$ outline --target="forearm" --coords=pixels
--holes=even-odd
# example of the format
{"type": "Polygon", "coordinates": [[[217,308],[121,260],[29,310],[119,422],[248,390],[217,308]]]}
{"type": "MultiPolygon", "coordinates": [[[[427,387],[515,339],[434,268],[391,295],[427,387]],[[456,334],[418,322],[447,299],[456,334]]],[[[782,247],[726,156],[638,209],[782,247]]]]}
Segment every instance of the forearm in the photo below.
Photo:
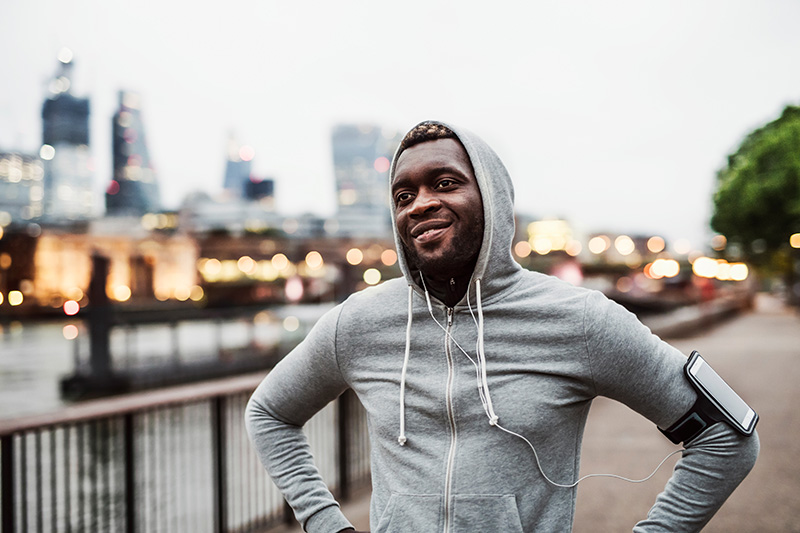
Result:
{"type": "Polygon", "coordinates": [[[310,449],[302,428],[282,421],[274,416],[254,397],[248,404],[246,415],[248,432],[262,463],[294,511],[296,518],[308,532],[318,531],[323,532],[339,531],[352,526],[341,512],[338,504],[328,489],[314,463],[310,449]]]}
{"type": "Polygon", "coordinates": [[[704,433],[689,445],[676,465],[673,475],[663,491],[658,497],[647,518],[634,527],[635,533],[668,532],[690,532],[699,531],[712,517],[753,467],[759,450],[758,434],[754,433],[751,437],[743,437],[725,423],[718,423],[704,433]]]}

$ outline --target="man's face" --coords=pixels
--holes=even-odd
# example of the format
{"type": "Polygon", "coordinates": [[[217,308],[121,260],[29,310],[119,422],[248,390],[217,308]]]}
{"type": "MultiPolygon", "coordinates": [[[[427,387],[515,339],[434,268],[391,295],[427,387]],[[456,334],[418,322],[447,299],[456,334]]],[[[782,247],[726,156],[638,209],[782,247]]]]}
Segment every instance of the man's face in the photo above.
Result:
{"type": "Polygon", "coordinates": [[[439,139],[418,144],[403,151],[398,160],[392,185],[396,224],[400,238],[406,249],[409,261],[424,273],[432,277],[450,277],[471,274],[482,242],[484,224],[482,198],[468,155],[461,144],[456,139],[439,139]]]}

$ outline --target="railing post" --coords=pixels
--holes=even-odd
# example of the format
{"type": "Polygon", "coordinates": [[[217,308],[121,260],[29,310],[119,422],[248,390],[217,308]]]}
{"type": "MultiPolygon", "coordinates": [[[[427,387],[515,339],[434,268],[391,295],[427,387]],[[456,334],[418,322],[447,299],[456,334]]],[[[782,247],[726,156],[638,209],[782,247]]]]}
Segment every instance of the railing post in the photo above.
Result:
{"type": "Polygon", "coordinates": [[[339,482],[339,491],[341,500],[346,500],[350,495],[349,457],[350,429],[349,411],[350,398],[352,393],[349,388],[337,399],[338,460],[339,482]]]}
{"type": "Polygon", "coordinates": [[[225,398],[221,396],[216,396],[211,399],[212,415],[213,464],[214,510],[214,526],[213,530],[217,533],[225,533],[227,521],[225,501],[227,496],[226,487],[226,477],[225,462],[226,458],[225,441],[225,398]]]}
{"type": "Polygon", "coordinates": [[[2,457],[0,464],[0,469],[2,473],[2,480],[0,486],[0,490],[2,493],[2,503],[0,509],[0,513],[2,513],[2,522],[0,526],[1,533],[14,533],[15,529],[14,514],[14,465],[13,442],[13,433],[0,437],[0,453],[2,457]]]}
{"type": "Polygon", "coordinates": [[[136,507],[135,476],[136,468],[135,461],[134,438],[134,412],[129,412],[124,415],[123,423],[124,471],[125,495],[125,509],[126,533],[135,533],[136,529],[136,507]]]}

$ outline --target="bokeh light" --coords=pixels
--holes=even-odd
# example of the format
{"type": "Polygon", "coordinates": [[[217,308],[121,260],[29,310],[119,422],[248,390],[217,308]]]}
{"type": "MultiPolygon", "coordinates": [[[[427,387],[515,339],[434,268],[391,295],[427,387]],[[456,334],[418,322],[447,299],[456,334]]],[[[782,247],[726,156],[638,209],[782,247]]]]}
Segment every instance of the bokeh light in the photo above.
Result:
{"type": "Polygon", "coordinates": [[[354,266],[360,264],[363,260],[363,253],[360,249],[356,248],[352,248],[346,252],[346,259],[349,264],[354,266]]]}
{"type": "Polygon", "coordinates": [[[712,278],[716,276],[718,269],[718,264],[716,260],[708,257],[698,257],[691,266],[694,274],[700,277],[708,278],[712,278]]]}
{"type": "Polygon", "coordinates": [[[77,338],[79,331],[76,325],[72,324],[68,324],[63,327],[62,330],[63,337],[67,340],[73,340],[77,338]]]}
{"type": "Polygon", "coordinates": [[[293,332],[297,330],[300,326],[300,322],[298,318],[294,316],[287,316],[283,321],[283,328],[289,332],[293,332]]]}
{"type": "Polygon", "coordinates": [[[305,258],[305,261],[310,270],[316,270],[320,269],[323,265],[323,259],[320,253],[316,251],[309,251],[305,258]]]}
{"type": "Polygon", "coordinates": [[[112,293],[112,298],[120,302],[124,302],[129,300],[131,296],[131,290],[128,286],[124,285],[118,285],[113,288],[112,293]]]}
{"type": "Polygon", "coordinates": [[[397,254],[394,250],[390,249],[385,249],[381,254],[381,261],[384,265],[388,266],[392,266],[397,262],[398,258],[397,254]]]}
{"type": "Polygon", "coordinates": [[[17,306],[22,304],[24,299],[22,292],[17,290],[9,291],[7,296],[8,302],[11,306],[17,306]]]}
{"type": "Polygon", "coordinates": [[[374,168],[378,173],[383,173],[389,170],[391,164],[389,158],[382,156],[377,158],[374,162],[374,168]]]}
{"type": "Polygon", "coordinates": [[[611,243],[610,238],[604,235],[600,235],[593,237],[589,240],[588,245],[589,250],[594,254],[599,254],[605,252],[609,248],[611,243]]]}
{"type": "Polygon", "coordinates": [[[289,265],[289,261],[287,257],[282,253],[278,253],[273,256],[271,260],[272,265],[276,270],[281,271],[286,269],[289,265]]]}
{"type": "Polygon", "coordinates": [[[67,300],[63,305],[63,310],[66,315],[71,316],[77,314],[80,310],[80,306],[78,302],[74,300],[67,300]]]}
{"type": "Polygon", "coordinates": [[[364,272],[363,277],[364,281],[369,285],[375,285],[381,281],[381,275],[380,271],[374,268],[369,268],[364,272]]]}
{"type": "Polygon", "coordinates": [[[630,255],[635,249],[635,243],[629,236],[625,235],[620,235],[615,239],[614,244],[616,249],[621,255],[626,256],[630,255]]]}
{"type": "Polygon", "coordinates": [[[48,161],[53,159],[55,155],[55,148],[48,144],[43,144],[40,148],[39,155],[42,160],[48,161]]]}
{"type": "Polygon", "coordinates": [[[522,258],[527,257],[531,254],[532,249],[530,244],[526,241],[520,241],[515,244],[514,248],[514,252],[517,256],[522,258]]]}
{"type": "Polygon", "coordinates": [[[243,145],[239,150],[239,156],[242,161],[250,161],[255,157],[255,152],[252,147],[248,145],[243,145]]]}
{"type": "Polygon", "coordinates": [[[652,253],[658,253],[664,250],[666,246],[665,240],[659,236],[651,236],[647,242],[647,246],[648,250],[652,253]]]}

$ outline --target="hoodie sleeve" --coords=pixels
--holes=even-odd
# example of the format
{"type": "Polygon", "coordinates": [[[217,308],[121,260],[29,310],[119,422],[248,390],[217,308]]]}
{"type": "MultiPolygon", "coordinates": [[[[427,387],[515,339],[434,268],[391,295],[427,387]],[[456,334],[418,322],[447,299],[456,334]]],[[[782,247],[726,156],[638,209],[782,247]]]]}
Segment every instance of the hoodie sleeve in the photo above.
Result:
{"type": "MultiPolygon", "coordinates": [[[[631,313],[598,293],[591,293],[587,298],[585,313],[585,327],[588,356],[597,394],[609,397],[626,404],[662,428],[668,428],[691,408],[696,398],[696,393],[683,374],[686,357],[653,334],[631,313]]],[[[718,423],[707,430],[687,446],[663,492],[659,495],[647,518],[635,526],[635,533],[656,532],[699,531],[710,519],[749,472],[754,464],[759,450],[758,436],[744,437],[726,424],[718,423]]]]}
{"type": "Polygon", "coordinates": [[[310,448],[301,428],[313,415],[348,388],[336,362],[336,325],[340,310],[339,306],[322,317],[306,338],[271,371],[257,388],[248,403],[245,414],[247,430],[261,461],[293,510],[297,519],[308,532],[325,532],[338,531],[352,526],[341,512],[338,504],[327,487],[314,463],[310,448]]]}

